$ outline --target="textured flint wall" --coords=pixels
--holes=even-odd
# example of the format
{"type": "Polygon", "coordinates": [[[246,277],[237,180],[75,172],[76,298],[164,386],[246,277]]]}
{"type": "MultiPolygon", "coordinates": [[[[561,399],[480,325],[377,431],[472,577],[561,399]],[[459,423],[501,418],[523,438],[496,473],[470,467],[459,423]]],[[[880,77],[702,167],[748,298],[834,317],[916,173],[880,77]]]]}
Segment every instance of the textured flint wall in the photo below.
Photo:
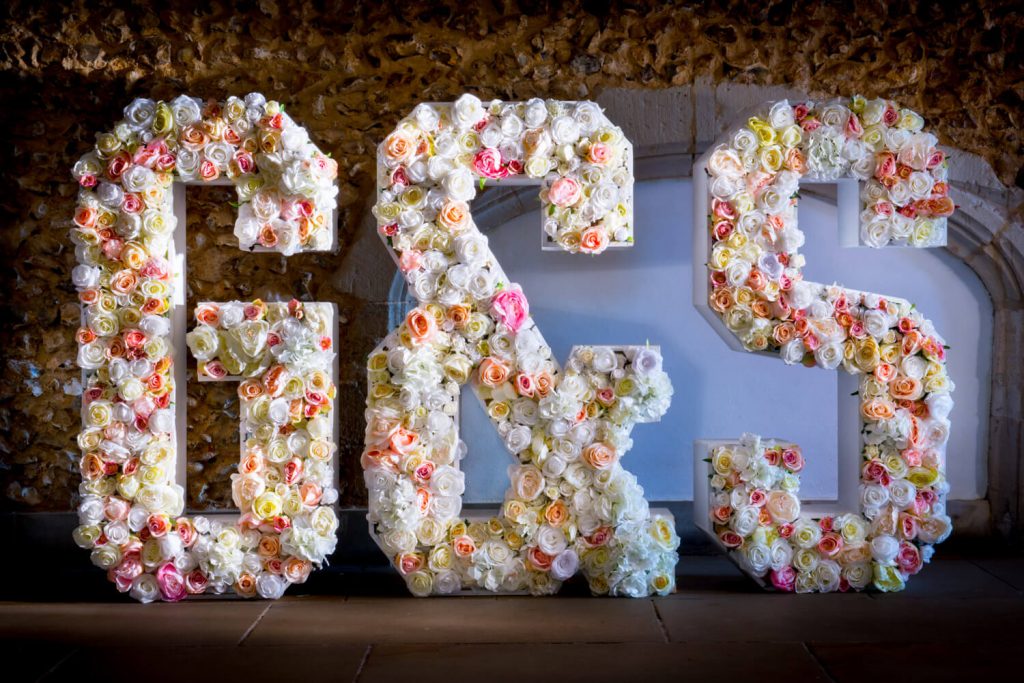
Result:
{"type": "MultiPolygon", "coordinates": [[[[209,2],[183,12],[99,1],[57,4],[14,2],[7,7],[0,38],[0,167],[3,271],[0,336],[4,380],[0,387],[0,508],[20,510],[70,510],[78,480],[75,438],[79,423],[74,340],[80,310],[68,277],[75,258],[66,236],[77,192],[68,170],[99,133],[119,119],[123,106],[136,96],[170,99],[183,92],[210,99],[257,90],[283,102],[321,148],[332,153],[341,165],[339,253],[290,257],[242,253],[234,247],[229,189],[189,188],[189,302],[254,297],[336,301],[340,307],[342,503],[363,502],[357,457],[362,445],[363,359],[386,330],[385,294],[394,271],[382,248],[354,258],[350,247],[364,237],[362,220],[374,194],[374,146],[418,101],[445,101],[471,90],[482,97],[595,99],[608,87],[663,88],[702,81],[789,85],[813,97],[860,93],[890,97],[921,112],[944,143],[985,157],[1007,185],[1023,185],[1021,35],[1024,23],[1013,0],[954,3],[765,3],[723,2],[700,7],[587,3],[482,3],[465,11],[395,3],[338,4],[318,11],[319,2],[279,3],[267,0],[254,4],[209,2]]],[[[187,391],[191,419],[189,500],[193,507],[230,505],[228,478],[238,457],[235,386],[192,383],[187,391]]]]}

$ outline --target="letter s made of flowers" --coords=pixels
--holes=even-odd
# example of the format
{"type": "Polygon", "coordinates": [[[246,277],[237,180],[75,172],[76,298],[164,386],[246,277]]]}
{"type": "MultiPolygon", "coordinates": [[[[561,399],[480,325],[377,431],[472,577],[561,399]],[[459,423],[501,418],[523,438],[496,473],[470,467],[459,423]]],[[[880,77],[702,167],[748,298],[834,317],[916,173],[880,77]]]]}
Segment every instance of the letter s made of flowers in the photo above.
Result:
{"type": "Polygon", "coordinates": [[[931,322],[905,300],[804,281],[803,234],[797,227],[797,194],[801,178],[819,182],[851,177],[861,181],[860,242],[877,248],[890,244],[923,247],[945,244],[946,219],[955,209],[948,192],[946,159],[918,114],[886,100],[855,97],[822,104],[778,102],[764,105],[756,116],[721,138],[698,162],[695,171],[695,253],[707,255],[707,275],[695,268],[695,304],[733,348],[779,355],[785,363],[844,370],[859,376],[860,422],[859,510],[832,515],[802,513],[797,491],[804,460],[798,446],[747,435],[737,441],[699,442],[694,463],[698,522],[744,570],[764,585],[783,591],[901,590],[952,530],[946,510],[945,446],[949,434],[953,384],[946,372],[946,347],[931,322]]]}
{"type": "Polygon", "coordinates": [[[79,263],[72,275],[82,306],[78,362],[83,371],[80,523],[73,536],[120,590],[143,602],[180,600],[190,595],[231,590],[245,597],[278,598],[291,583],[302,583],[335,547],[334,401],[334,309],[331,303],[202,303],[195,312],[198,325],[187,337],[202,379],[238,379],[241,408],[241,460],[231,488],[241,515],[184,516],[185,368],[184,192],[181,183],[232,183],[240,203],[235,230],[241,248],[292,252],[330,249],[333,242],[337,166],[277,104],[255,93],[217,103],[181,96],[167,103],[138,98],[124,109],[124,119],[97,137],[96,147],[73,166],[80,188],[71,236],[79,263]]]}
{"type": "Polygon", "coordinates": [[[486,180],[540,184],[545,234],[551,247],[592,254],[632,242],[632,146],[593,102],[530,101],[485,103],[468,94],[453,103],[417,106],[378,147],[377,227],[420,305],[369,355],[365,450],[361,458],[369,495],[369,524],[376,541],[418,597],[472,590],[551,594],[567,579],[582,570],[595,594],[644,596],[673,590],[678,541],[672,517],[651,512],[635,477],[621,466],[634,423],[657,421],[668,408],[673,390],[656,347],[575,347],[562,370],[531,317],[525,292],[509,281],[470,214],[469,203],[486,180]],[[465,516],[461,509],[464,480],[458,464],[466,448],[459,438],[457,423],[460,388],[469,381],[511,454],[510,483],[502,509],[493,517],[465,516]]]}

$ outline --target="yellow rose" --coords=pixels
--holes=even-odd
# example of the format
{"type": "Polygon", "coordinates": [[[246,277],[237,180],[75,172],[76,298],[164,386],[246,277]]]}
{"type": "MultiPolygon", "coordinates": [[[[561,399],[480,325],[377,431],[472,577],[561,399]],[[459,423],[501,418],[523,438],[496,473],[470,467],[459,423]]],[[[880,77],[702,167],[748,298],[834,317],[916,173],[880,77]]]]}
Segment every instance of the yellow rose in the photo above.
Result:
{"type": "Polygon", "coordinates": [[[152,130],[155,135],[163,135],[168,133],[174,129],[174,120],[172,112],[169,106],[165,102],[161,102],[156,106],[152,126],[152,130]]]}
{"type": "Polygon", "coordinates": [[[935,469],[924,467],[915,467],[910,469],[906,479],[920,489],[933,485],[939,480],[939,472],[935,469]]]}
{"type": "Polygon", "coordinates": [[[733,453],[731,449],[723,448],[716,449],[712,458],[712,466],[715,472],[723,477],[731,474],[733,467],[733,453]]]}
{"type": "Polygon", "coordinates": [[[110,423],[112,415],[112,410],[109,402],[105,401],[93,401],[89,406],[87,412],[87,417],[89,425],[93,427],[101,428],[106,426],[110,423]]]}
{"type": "Polygon", "coordinates": [[[446,544],[436,545],[430,552],[428,559],[428,565],[431,570],[436,571],[442,571],[451,569],[454,564],[454,554],[451,545],[446,544]]]}
{"type": "Polygon", "coordinates": [[[423,571],[417,571],[410,574],[406,577],[407,584],[411,593],[415,596],[420,597],[424,597],[431,594],[433,590],[433,579],[430,573],[423,571]]]}
{"type": "Polygon", "coordinates": [[[905,583],[902,576],[896,567],[874,563],[874,583],[875,587],[884,592],[896,592],[901,591],[905,588],[905,583]]]}
{"type": "Polygon", "coordinates": [[[773,144],[761,148],[758,154],[758,158],[761,165],[764,170],[770,173],[776,172],[781,168],[784,158],[780,145],[773,144]]]}
{"type": "Polygon", "coordinates": [[[491,418],[495,420],[506,420],[510,413],[510,407],[509,403],[502,401],[493,401],[488,406],[488,413],[491,418]]]}
{"type": "Polygon", "coordinates": [[[280,496],[276,492],[268,491],[260,495],[254,502],[252,508],[255,515],[262,519],[271,519],[280,515],[283,506],[283,502],[280,496]]]}
{"type": "Polygon", "coordinates": [[[332,508],[328,506],[319,506],[312,514],[310,520],[311,527],[321,536],[327,537],[333,535],[336,531],[338,527],[338,521],[332,508]]]}

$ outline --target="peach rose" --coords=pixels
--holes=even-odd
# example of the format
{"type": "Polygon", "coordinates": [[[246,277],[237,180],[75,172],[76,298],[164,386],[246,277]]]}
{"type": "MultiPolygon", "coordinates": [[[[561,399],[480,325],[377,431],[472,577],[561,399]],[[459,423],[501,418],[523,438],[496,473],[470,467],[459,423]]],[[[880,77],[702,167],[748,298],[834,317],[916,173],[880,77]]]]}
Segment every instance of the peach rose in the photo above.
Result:
{"type": "Polygon", "coordinates": [[[480,383],[486,386],[492,387],[496,387],[507,381],[509,374],[509,367],[501,361],[493,357],[487,357],[481,362],[478,372],[480,383]]]}
{"type": "Polygon", "coordinates": [[[871,421],[877,421],[892,418],[895,414],[895,407],[893,403],[885,398],[878,397],[869,400],[862,403],[861,410],[862,416],[871,421]]]}
{"type": "Polygon", "coordinates": [[[429,343],[437,331],[437,327],[436,320],[432,314],[421,308],[415,308],[409,312],[405,320],[413,345],[420,345],[429,343]]]}
{"type": "Polygon", "coordinates": [[[457,330],[464,327],[469,320],[470,314],[470,310],[465,305],[457,304],[450,307],[447,312],[447,316],[457,330]]]}
{"type": "Polygon", "coordinates": [[[569,516],[569,512],[564,502],[557,500],[549,504],[544,513],[545,520],[552,526],[559,527],[567,521],[569,516]]]}
{"type": "Polygon", "coordinates": [[[459,233],[469,226],[470,218],[469,205],[464,201],[448,200],[442,207],[438,215],[438,222],[452,233],[459,233]]]}
{"type": "Polygon", "coordinates": [[[597,442],[590,445],[583,450],[582,457],[591,467],[601,470],[607,469],[613,466],[617,459],[617,454],[614,448],[602,442],[597,442]]]}
{"type": "Polygon", "coordinates": [[[918,400],[923,394],[923,386],[920,380],[904,375],[897,375],[889,384],[889,389],[892,396],[898,400],[918,400]]]}
{"type": "Polygon", "coordinates": [[[458,557],[470,557],[476,550],[476,544],[470,536],[464,534],[457,537],[453,540],[453,550],[458,557]]]}
{"type": "Polygon", "coordinates": [[[581,236],[580,243],[580,249],[581,253],[596,254],[602,253],[609,245],[609,238],[608,234],[604,229],[595,226],[584,230],[581,236]]]}
{"type": "Polygon", "coordinates": [[[800,513],[800,502],[798,498],[790,492],[778,490],[768,492],[765,508],[775,523],[791,523],[795,521],[800,513]]]}
{"type": "Polygon", "coordinates": [[[389,443],[392,451],[404,455],[411,453],[419,442],[419,435],[415,432],[400,427],[390,436],[389,443]]]}
{"type": "Polygon", "coordinates": [[[532,546],[528,552],[528,560],[533,567],[539,571],[545,572],[550,570],[553,559],[553,557],[543,552],[536,546],[532,546]]]}
{"type": "Polygon", "coordinates": [[[553,387],[554,381],[552,377],[548,372],[544,371],[535,376],[535,395],[542,398],[549,394],[553,387]]]}
{"type": "Polygon", "coordinates": [[[395,131],[386,138],[383,144],[384,153],[387,158],[398,163],[404,163],[412,157],[416,149],[416,145],[411,135],[404,131],[395,131]]]}
{"type": "Polygon", "coordinates": [[[543,475],[537,467],[530,465],[522,465],[515,468],[511,473],[511,482],[513,490],[518,498],[528,502],[534,500],[539,496],[545,485],[545,480],[543,475]]]}

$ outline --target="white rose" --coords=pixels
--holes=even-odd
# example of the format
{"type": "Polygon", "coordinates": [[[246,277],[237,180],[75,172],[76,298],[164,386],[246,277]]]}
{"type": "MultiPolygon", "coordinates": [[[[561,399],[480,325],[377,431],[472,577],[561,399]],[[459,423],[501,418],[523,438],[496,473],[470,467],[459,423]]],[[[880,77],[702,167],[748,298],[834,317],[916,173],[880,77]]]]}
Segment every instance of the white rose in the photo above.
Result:
{"type": "Polygon", "coordinates": [[[550,571],[552,577],[558,580],[563,581],[567,580],[577,573],[579,565],[579,559],[575,551],[571,549],[567,549],[560,553],[553,559],[550,571]]]}
{"type": "Polygon", "coordinates": [[[201,116],[200,104],[199,100],[185,95],[181,95],[169,103],[176,126],[182,128],[200,120],[201,116]]]}
{"type": "Polygon", "coordinates": [[[461,129],[470,128],[476,125],[486,114],[479,98],[468,93],[461,96],[453,105],[453,118],[461,129]]]}
{"type": "Polygon", "coordinates": [[[132,582],[130,593],[131,597],[142,603],[149,603],[159,598],[160,592],[158,583],[154,575],[147,573],[143,573],[136,577],[132,582]]]}
{"type": "Polygon", "coordinates": [[[457,497],[463,494],[465,487],[464,473],[448,464],[435,469],[430,481],[432,491],[438,496],[449,497],[457,497]]]}
{"type": "Polygon", "coordinates": [[[886,487],[876,484],[862,484],[860,490],[860,497],[861,503],[864,508],[879,508],[889,501],[889,492],[886,487]]]}
{"type": "Polygon", "coordinates": [[[532,430],[527,426],[520,425],[510,430],[505,437],[505,445],[509,452],[514,455],[519,453],[529,447],[532,440],[532,430]]]}
{"type": "Polygon", "coordinates": [[[565,550],[567,546],[567,541],[564,533],[561,529],[548,525],[542,525],[538,531],[536,536],[538,548],[547,555],[556,556],[565,550]]]}
{"type": "Polygon", "coordinates": [[[472,174],[467,168],[459,167],[451,171],[445,178],[443,182],[444,189],[452,199],[464,201],[468,201],[474,198],[476,193],[476,189],[474,179],[472,174]]]}
{"type": "Polygon", "coordinates": [[[172,432],[175,428],[175,416],[173,411],[169,409],[158,409],[151,414],[148,425],[151,432],[155,434],[172,432]]]}
{"type": "Polygon", "coordinates": [[[742,505],[734,513],[730,525],[735,532],[742,537],[746,537],[752,534],[759,524],[759,508],[748,505],[742,505]]]}
{"type": "Polygon", "coordinates": [[[894,537],[890,535],[881,535],[874,538],[870,541],[872,556],[879,564],[887,565],[892,564],[896,557],[899,551],[899,541],[894,537]]]}
{"type": "Polygon", "coordinates": [[[899,509],[905,509],[913,503],[916,497],[917,491],[916,487],[911,483],[905,479],[895,479],[891,484],[889,488],[891,500],[899,509]]]}
{"type": "Polygon", "coordinates": [[[911,197],[918,200],[927,199],[931,194],[934,183],[934,179],[929,173],[921,171],[916,171],[910,174],[908,181],[908,185],[911,197]]]}
{"type": "Polygon", "coordinates": [[[124,108],[124,119],[132,129],[139,131],[147,130],[152,124],[155,115],[156,105],[153,100],[145,98],[137,98],[124,108]]]}
{"type": "Polygon", "coordinates": [[[613,348],[601,346],[592,348],[593,353],[592,366],[595,371],[602,373],[611,373],[617,366],[617,359],[613,348]]]}
{"type": "Polygon", "coordinates": [[[780,349],[780,355],[784,363],[792,365],[801,363],[805,354],[805,347],[802,339],[795,339],[784,344],[780,349]]]}
{"type": "MultiPolygon", "coordinates": [[[[714,176],[723,176],[729,178],[739,178],[743,173],[742,163],[736,151],[725,146],[721,146],[713,152],[708,161],[707,167],[709,172],[714,176]]],[[[747,131],[750,135],[753,139],[753,133],[747,131]]]]}
{"type": "Polygon", "coordinates": [[[579,124],[574,118],[562,115],[555,118],[551,123],[551,134],[555,143],[559,145],[572,145],[576,143],[580,136],[580,128],[579,124]]]}
{"type": "Polygon", "coordinates": [[[793,124],[795,120],[792,107],[786,99],[773,104],[768,113],[768,121],[771,126],[777,130],[783,129],[793,124]]]}
{"type": "Polygon", "coordinates": [[[256,583],[256,589],[259,596],[265,599],[277,599],[281,597],[288,585],[288,582],[280,576],[267,572],[261,572],[257,578],[256,583]]]}
{"type": "Polygon", "coordinates": [[[795,309],[802,309],[807,307],[811,304],[815,297],[816,291],[814,286],[804,281],[797,281],[788,292],[787,299],[791,307],[795,309]]]}
{"type": "MultiPolygon", "coordinates": [[[[735,132],[732,139],[732,146],[741,153],[752,153],[758,148],[758,141],[755,133],[747,127],[744,127],[735,132]]],[[[739,164],[739,156],[737,155],[736,160],[739,164]]]]}
{"type": "Polygon", "coordinates": [[[823,593],[834,592],[839,589],[841,576],[841,568],[839,564],[832,560],[822,560],[814,571],[818,591],[823,593]]]}
{"type": "Polygon", "coordinates": [[[763,576],[768,570],[772,562],[771,552],[768,546],[762,543],[755,542],[747,545],[744,549],[744,555],[747,562],[752,573],[758,576],[763,576]]]}
{"type": "Polygon", "coordinates": [[[830,370],[837,368],[844,358],[843,346],[838,343],[831,343],[827,344],[823,344],[814,351],[815,361],[821,367],[830,370]]]}
{"type": "Polygon", "coordinates": [[[426,103],[420,103],[414,109],[411,115],[421,129],[427,132],[431,132],[435,130],[439,122],[439,115],[435,108],[431,105],[426,103]]]}
{"type": "Polygon", "coordinates": [[[547,107],[543,99],[537,98],[533,98],[526,102],[524,110],[524,118],[526,125],[530,128],[536,128],[542,125],[547,118],[548,114],[547,107]]]}
{"type": "Polygon", "coordinates": [[[786,539],[780,538],[776,538],[772,543],[769,549],[770,559],[770,568],[777,571],[791,564],[793,556],[793,550],[791,545],[786,539]]]}
{"type": "Polygon", "coordinates": [[[583,134],[588,135],[592,133],[602,125],[608,123],[607,119],[599,106],[594,101],[582,101],[577,104],[572,116],[578,124],[583,134]]]}
{"type": "Polygon", "coordinates": [[[953,407],[954,403],[948,393],[937,394],[932,392],[925,401],[929,409],[929,413],[933,418],[943,420],[947,419],[949,414],[953,407]]]}

